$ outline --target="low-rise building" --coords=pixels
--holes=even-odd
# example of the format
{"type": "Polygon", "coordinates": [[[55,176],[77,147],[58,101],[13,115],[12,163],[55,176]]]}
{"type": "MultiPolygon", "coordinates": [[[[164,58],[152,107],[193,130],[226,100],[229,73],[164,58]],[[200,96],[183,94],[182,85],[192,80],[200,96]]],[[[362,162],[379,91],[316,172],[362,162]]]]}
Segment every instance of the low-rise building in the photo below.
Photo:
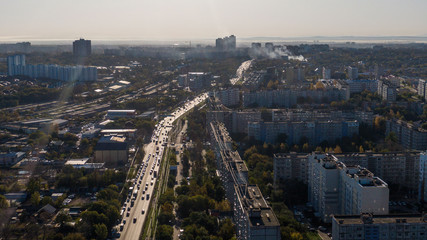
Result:
{"type": "Polygon", "coordinates": [[[0,153],[0,166],[6,166],[4,167],[12,166],[24,158],[26,154],[24,153],[26,152],[12,152],[8,153],[0,153]]]}
{"type": "Polygon", "coordinates": [[[107,137],[102,137],[98,142],[95,148],[95,156],[94,161],[104,163],[108,165],[115,165],[120,163],[124,163],[128,161],[128,145],[126,141],[126,138],[122,137],[109,136],[107,137]]]}
{"type": "Polygon", "coordinates": [[[136,110],[108,110],[107,113],[106,118],[110,119],[125,118],[132,118],[136,116],[136,110]]]}
{"type": "Polygon", "coordinates": [[[229,136],[228,132],[222,123],[213,121],[209,123],[213,149],[215,151],[217,167],[218,169],[217,174],[223,183],[227,198],[231,202],[233,211],[233,217],[236,227],[236,234],[238,239],[276,239],[280,240],[280,224],[272,209],[267,203],[262,195],[258,186],[248,184],[248,169],[244,161],[242,161],[238,152],[232,149],[232,140],[229,136]]]}
{"type": "Polygon", "coordinates": [[[80,169],[80,168],[87,169],[100,169],[104,168],[104,163],[93,163],[89,162],[89,158],[84,158],[80,159],[71,159],[66,162],[65,161],[65,165],[69,165],[75,168],[80,169]]]}
{"type": "Polygon", "coordinates": [[[125,139],[134,140],[135,138],[135,136],[137,129],[104,129],[102,130],[101,131],[101,135],[104,136],[123,136],[127,138],[125,139]]]}

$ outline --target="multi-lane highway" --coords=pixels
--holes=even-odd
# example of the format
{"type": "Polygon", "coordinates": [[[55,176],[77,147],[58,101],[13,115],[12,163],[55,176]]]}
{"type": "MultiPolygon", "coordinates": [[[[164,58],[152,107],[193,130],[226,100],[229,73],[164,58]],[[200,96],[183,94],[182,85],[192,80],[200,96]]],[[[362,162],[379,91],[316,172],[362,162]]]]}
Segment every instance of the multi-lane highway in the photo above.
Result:
{"type": "Polygon", "coordinates": [[[191,101],[187,102],[157,124],[152,137],[151,142],[144,147],[145,152],[145,156],[136,176],[133,180],[133,183],[131,189],[122,209],[123,217],[119,227],[120,233],[121,231],[120,239],[139,239],[150,205],[160,166],[165,147],[167,146],[168,136],[173,126],[172,123],[178,118],[207,98],[207,94],[205,93],[200,95],[191,101]]]}

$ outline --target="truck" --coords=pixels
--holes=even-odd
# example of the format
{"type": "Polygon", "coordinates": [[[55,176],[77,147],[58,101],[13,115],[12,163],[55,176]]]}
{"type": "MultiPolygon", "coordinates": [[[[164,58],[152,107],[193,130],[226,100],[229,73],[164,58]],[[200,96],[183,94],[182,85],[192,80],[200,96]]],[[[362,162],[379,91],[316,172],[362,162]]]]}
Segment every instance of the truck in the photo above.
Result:
{"type": "Polygon", "coordinates": [[[156,178],[157,176],[157,171],[156,169],[153,173],[153,177],[156,178]]]}
{"type": "Polygon", "coordinates": [[[135,200],[132,200],[131,203],[131,207],[133,207],[135,202],[135,200]]]}
{"type": "Polygon", "coordinates": [[[149,200],[150,194],[147,193],[146,195],[146,199],[149,200]]]}
{"type": "Polygon", "coordinates": [[[133,196],[136,197],[137,197],[138,191],[138,189],[135,189],[133,192],[133,196]]]}

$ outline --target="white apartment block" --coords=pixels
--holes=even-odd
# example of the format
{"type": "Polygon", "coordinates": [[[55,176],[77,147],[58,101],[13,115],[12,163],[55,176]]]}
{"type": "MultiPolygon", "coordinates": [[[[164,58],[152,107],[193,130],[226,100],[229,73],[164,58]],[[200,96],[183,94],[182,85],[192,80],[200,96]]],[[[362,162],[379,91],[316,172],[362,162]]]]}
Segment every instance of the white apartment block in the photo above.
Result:
{"type": "Polygon", "coordinates": [[[358,166],[347,166],[333,155],[313,154],[308,157],[308,188],[309,201],[313,206],[316,213],[324,222],[330,222],[332,215],[341,214],[360,214],[366,212],[370,212],[376,214],[388,214],[389,192],[388,186],[383,180],[373,175],[368,169],[358,166]]]}

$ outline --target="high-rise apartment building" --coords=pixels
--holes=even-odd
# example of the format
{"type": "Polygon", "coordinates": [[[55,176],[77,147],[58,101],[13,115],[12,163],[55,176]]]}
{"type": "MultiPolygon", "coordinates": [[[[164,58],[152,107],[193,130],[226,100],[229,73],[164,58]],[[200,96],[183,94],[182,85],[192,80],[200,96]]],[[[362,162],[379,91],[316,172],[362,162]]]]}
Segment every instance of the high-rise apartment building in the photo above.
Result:
{"type": "Polygon", "coordinates": [[[413,122],[413,123],[401,120],[395,119],[391,119],[386,121],[386,135],[390,134],[393,131],[396,135],[400,144],[407,149],[411,149],[422,150],[422,151],[427,150],[427,131],[421,127],[420,122],[413,122]]]}
{"type": "Polygon", "coordinates": [[[286,71],[286,80],[290,83],[300,83],[306,80],[305,79],[304,69],[292,67],[293,68],[287,68],[286,71]]]}
{"type": "Polygon", "coordinates": [[[19,71],[16,66],[25,66],[26,64],[25,59],[25,55],[21,54],[21,55],[8,56],[7,59],[8,71],[8,75],[11,76],[17,75],[19,71]]]}
{"type": "Polygon", "coordinates": [[[359,133],[359,121],[331,121],[308,121],[294,122],[290,121],[276,122],[248,122],[248,136],[262,142],[271,143],[276,143],[280,134],[286,134],[287,138],[286,141],[288,145],[298,144],[304,137],[310,145],[315,146],[319,145],[323,141],[333,142],[344,137],[351,137],[355,134],[359,133]]]}
{"type": "MultiPolygon", "coordinates": [[[[389,184],[393,184],[400,187],[404,187],[413,193],[423,192],[425,189],[421,183],[427,181],[425,175],[423,175],[427,168],[426,163],[427,159],[427,155],[421,155],[420,152],[412,151],[414,152],[399,152],[377,153],[370,152],[362,153],[337,153],[333,155],[346,165],[359,165],[367,168],[377,176],[384,180],[389,184]]],[[[308,172],[308,166],[307,162],[310,154],[302,153],[290,153],[288,154],[280,153],[274,155],[274,181],[277,182],[281,180],[298,180],[307,183],[308,179],[307,170],[308,172]]],[[[425,192],[426,197],[427,197],[427,192],[425,192]]]]}
{"type": "Polygon", "coordinates": [[[382,98],[383,100],[392,102],[396,101],[397,95],[397,91],[395,86],[391,82],[379,80],[378,83],[378,93],[382,98]]]}
{"type": "Polygon", "coordinates": [[[7,60],[8,70],[8,76],[15,76],[19,75],[26,76],[33,78],[46,78],[59,80],[64,81],[97,81],[97,67],[72,66],[45,65],[40,64],[36,65],[26,64],[25,59],[25,55],[15,55],[13,56],[8,56],[7,60]]]}
{"type": "Polygon", "coordinates": [[[236,49],[236,38],[234,35],[230,35],[230,36],[222,38],[217,38],[216,41],[216,49],[221,50],[232,50],[236,49]]]}
{"type": "Polygon", "coordinates": [[[422,79],[419,79],[418,83],[418,87],[417,91],[419,96],[420,96],[424,99],[427,99],[427,97],[426,92],[427,94],[426,87],[426,80],[422,79]]]}
{"type": "Polygon", "coordinates": [[[81,57],[86,57],[90,55],[91,55],[91,40],[80,39],[73,42],[73,52],[74,56],[81,57]]]}
{"type": "Polygon", "coordinates": [[[210,92],[210,95],[215,97],[220,100],[223,105],[228,107],[233,106],[237,106],[240,102],[240,90],[237,88],[228,88],[230,89],[225,89],[217,91],[210,92]]]}
{"type": "Polygon", "coordinates": [[[427,152],[424,152],[420,154],[419,167],[419,176],[418,195],[419,201],[423,202],[427,202],[427,152]]]}
{"type": "Polygon", "coordinates": [[[332,220],[332,238],[335,240],[372,240],[370,239],[387,240],[407,239],[416,240],[427,240],[427,214],[400,214],[380,215],[376,215],[369,213],[362,213],[364,214],[356,215],[334,216],[332,220]]]}
{"type": "Polygon", "coordinates": [[[330,69],[323,67],[322,72],[322,78],[325,79],[331,79],[331,69],[330,69]]]}
{"type": "Polygon", "coordinates": [[[348,75],[349,79],[353,80],[358,78],[358,68],[349,66],[347,69],[348,73],[348,75]]]}
{"type": "Polygon", "coordinates": [[[367,169],[360,166],[355,166],[347,165],[339,161],[335,156],[326,154],[311,154],[308,160],[308,188],[309,202],[312,204],[315,211],[324,222],[331,222],[331,217],[338,214],[351,215],[368,212],[376,214],[388,214],[389,206],[389,189],[387,184],[367,169]]]}

